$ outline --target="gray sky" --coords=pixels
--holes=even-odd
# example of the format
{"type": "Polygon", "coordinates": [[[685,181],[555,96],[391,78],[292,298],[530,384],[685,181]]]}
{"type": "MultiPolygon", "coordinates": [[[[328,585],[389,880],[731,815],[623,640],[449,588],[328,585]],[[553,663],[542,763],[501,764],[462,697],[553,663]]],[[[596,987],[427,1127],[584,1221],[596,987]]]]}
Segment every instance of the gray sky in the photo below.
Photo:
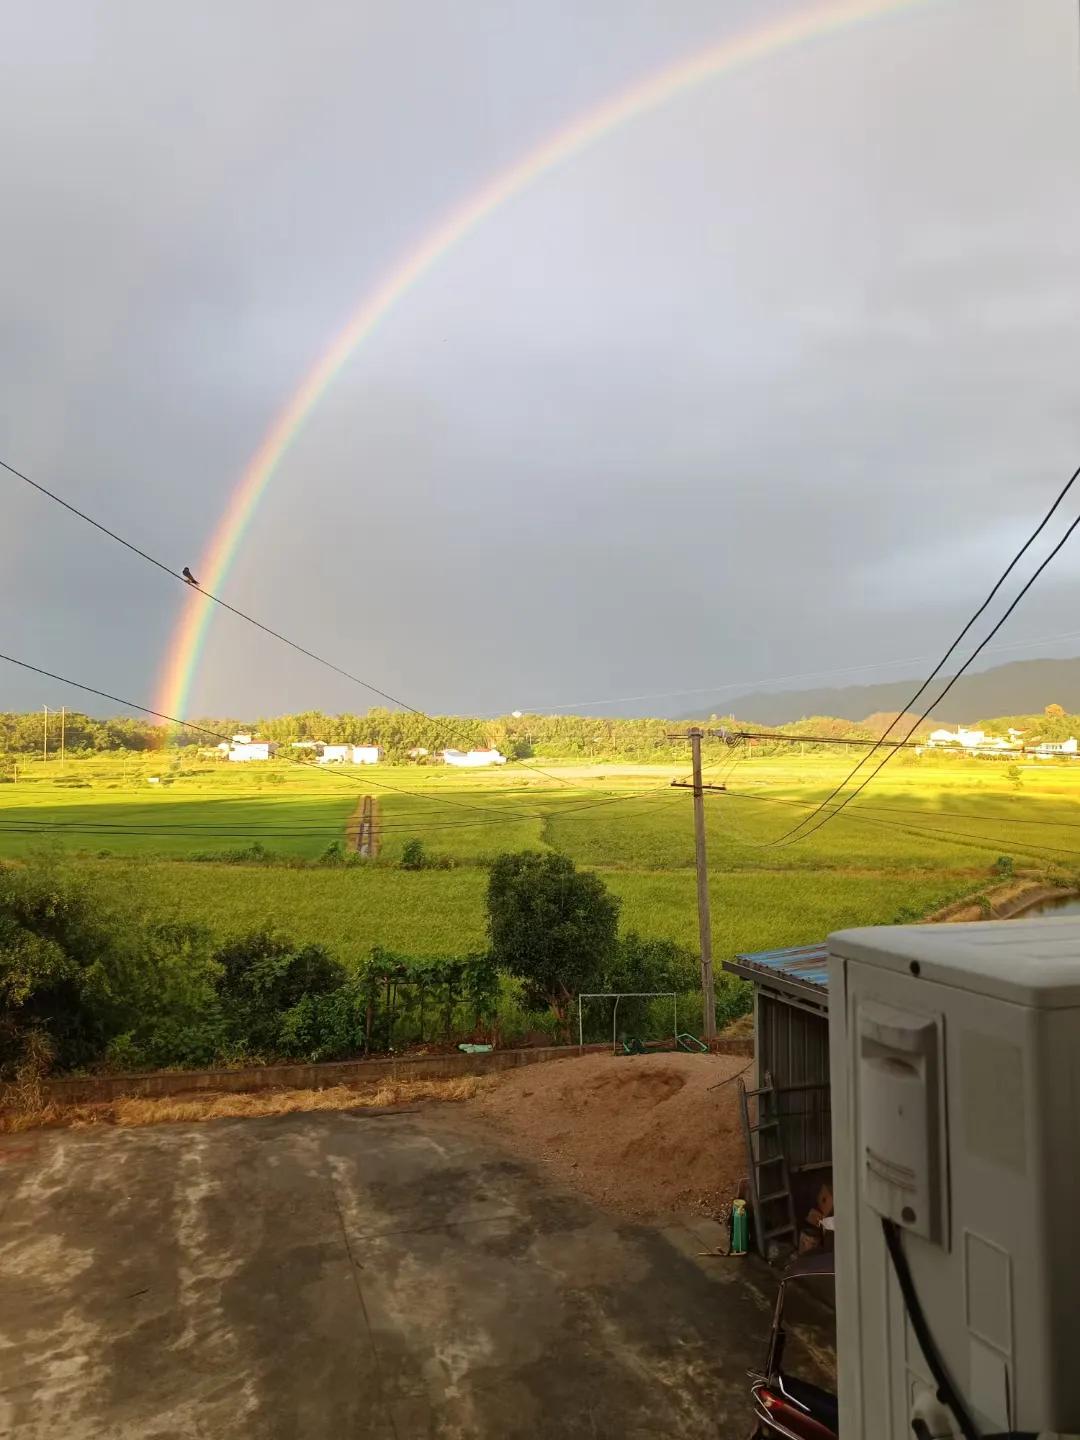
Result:
{"type": "MultiPolygon", "coordinates": [[[[956,629],[1080,458],[1080,82],[1076,0],[932,0],[718,77],[607,135],[496,212],[418,283],[351,360],[281,465],[225,589],[227,598],[420,708],[485,712],[690,688],[932,653],[956,629]]],[[[369,289],[451,208],[581,111],[681,57],[804,5],[760,0],[592,0],[572,4],[466,1],[45,4],[6,7],[0,25],[0,188],[4,211],[0,298],[0,454],[158,555],[193,565],[270,421],[369,289]]],[[[183,595],[177,586],[8,477],[0,477],[5,651],[149,704],[183,595]]],[[[190,713],[366,708],[367,695],[225,615],[215,622],[190,713]]],[[[1071,550],[1010,625],[1009,641],[1079,630],[1080,548],[1071,550]]],[[[0,709],[59,703],[112,708],[2,667],[0,709]]],[[[1001,656],[1080,653],[1080,640],[1001,656]]],[[[680,713],[688,702],[675,698],[623,708],[680,713]]]]}

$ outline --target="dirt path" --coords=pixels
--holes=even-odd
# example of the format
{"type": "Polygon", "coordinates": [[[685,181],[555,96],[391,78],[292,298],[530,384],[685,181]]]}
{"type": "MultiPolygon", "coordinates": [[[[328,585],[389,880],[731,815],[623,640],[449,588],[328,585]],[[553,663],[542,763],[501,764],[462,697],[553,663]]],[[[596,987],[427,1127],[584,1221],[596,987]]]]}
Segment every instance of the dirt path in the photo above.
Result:
{"type": "Polygon", "coordinates": [[[374,858],[378,852],[377,817],[375,798],[370,795],[364,795],[359,798],[357,806],[346,824],[346,838],[348,848],[361,856],[374,858]]]}

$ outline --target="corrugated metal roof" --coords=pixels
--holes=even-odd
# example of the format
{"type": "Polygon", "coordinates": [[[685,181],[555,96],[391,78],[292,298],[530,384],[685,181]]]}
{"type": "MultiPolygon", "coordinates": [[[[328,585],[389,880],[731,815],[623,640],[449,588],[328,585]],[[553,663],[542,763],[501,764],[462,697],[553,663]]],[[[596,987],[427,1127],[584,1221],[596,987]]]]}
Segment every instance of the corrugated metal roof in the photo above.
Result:
{"type": "Polygon", "coordinates": [[[795,992],[813,998],[824,1007],[828,1002],[828,945],[824,942],[813,945],[737,954],[733,960],[724,963],[724,968],[762,985],[790,993],[795,992]]]}

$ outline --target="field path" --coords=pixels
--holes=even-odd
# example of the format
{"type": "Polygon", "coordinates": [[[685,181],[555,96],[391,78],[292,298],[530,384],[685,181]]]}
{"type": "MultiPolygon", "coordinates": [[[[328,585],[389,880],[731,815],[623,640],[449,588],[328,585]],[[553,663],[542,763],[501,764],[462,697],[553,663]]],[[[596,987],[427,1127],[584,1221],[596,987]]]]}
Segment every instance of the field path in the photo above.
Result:
{"type": "Polygon", "coordinates": [[[357,807],[348,820],[346,827],[346,836],[348,847],[363,857],[374,858],[378,852],[375,801],[371,795],[364,795],[358,798],[357,807]]]}

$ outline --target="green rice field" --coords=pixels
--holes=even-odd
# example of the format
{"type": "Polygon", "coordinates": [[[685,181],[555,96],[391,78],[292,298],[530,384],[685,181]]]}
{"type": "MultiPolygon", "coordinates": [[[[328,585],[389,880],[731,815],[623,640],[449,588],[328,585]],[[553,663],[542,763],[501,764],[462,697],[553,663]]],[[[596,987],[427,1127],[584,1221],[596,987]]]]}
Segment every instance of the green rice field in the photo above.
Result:
{"type": "MultiPolygon", "coordinates": [[[[483,943],[484,861],[508,849],[555,849],[600,872],[622,902],[623,929],[696,943],[692,794],[669,783],[686,773],[673,766],[569,765],[546,761],[469,774],[440,768],[318,769],[285,764],[239,766],[112,756],[19,765],[17,782],[0,786],[0,856],[14,861],[38,851],[60,852],[159,916],[202,921],[223,935],[270,922],[300,939],[325,941],[346,959],[365,953],[374,942],[415,953],[458,951],[483,943]],[[347,866],[315,864],[331,845],[346,846],[348,823],[365,793],[376,797],[379,857],[347,866]],[[419,837],[432,868],[407,872],[398,865],[406,841],[419,837]],[[246,864],[242,856],[258,843],[270,860],[246,864]]],[[[810,942],[839,927],[915,919],[949,900],[987,888],[1008,868],[1038,870],[1069,880],[1080,870],[1080,771],[1034,764],[1022,767],[903,756],[839,817],[798,844],[775,843],[849,771],[856,757],[796,756],[748,761],[721,750],[707,757],[713,784],[726,777],[727,791],[706,794],[715,953],[810,942]]]]}

